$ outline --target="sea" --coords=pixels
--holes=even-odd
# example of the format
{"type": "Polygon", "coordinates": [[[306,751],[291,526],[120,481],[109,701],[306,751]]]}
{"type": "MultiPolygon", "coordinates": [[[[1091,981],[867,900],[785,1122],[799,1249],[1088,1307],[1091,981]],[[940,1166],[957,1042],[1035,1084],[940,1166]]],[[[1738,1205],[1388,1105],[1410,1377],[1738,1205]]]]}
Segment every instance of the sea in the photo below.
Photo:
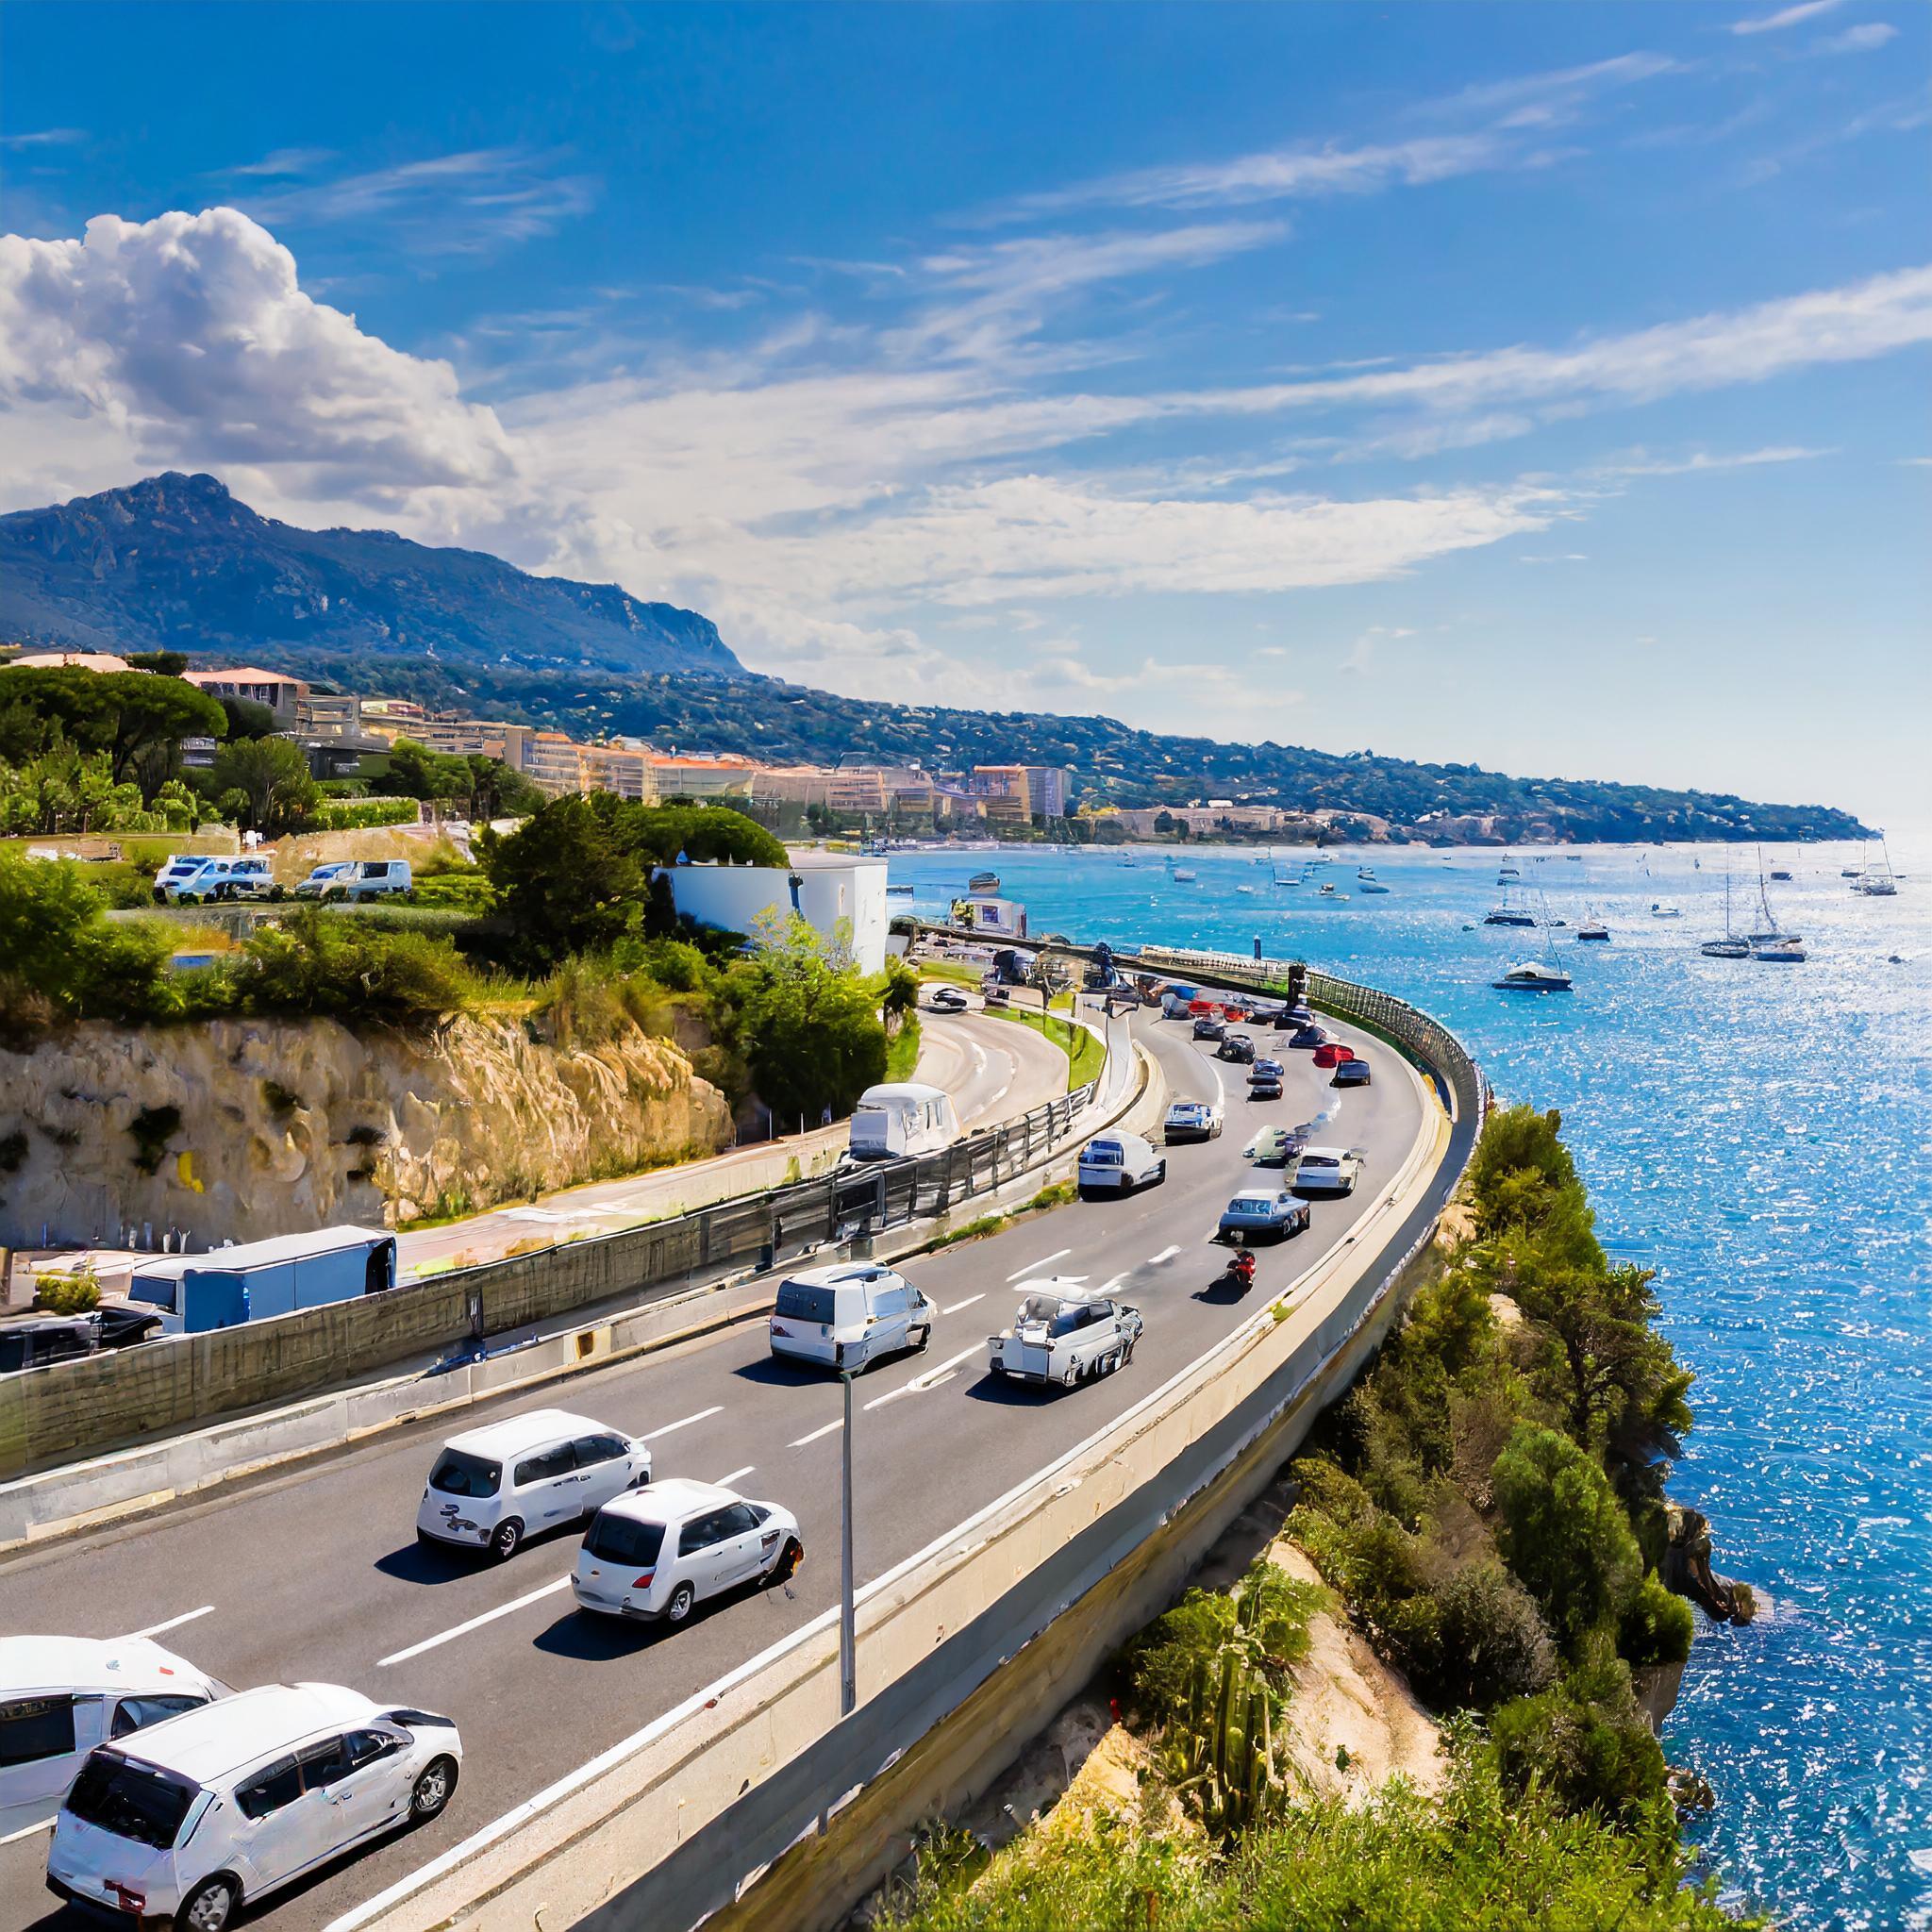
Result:
{"type": "Polygon", "coordinates": [[[1306,848],[957,848],[891,855],[892,907],[941,915],[974,872],[992,870],[1038,932],[1286,956],[1407,997],[1456,1028],[1504,1099],[1559,1109],[1610,1253],[1656,1269],[1666,1333],[1694,1381],[1695,1424],[1670,1488],[1711,1518],[1718,1570],[1752,1584],[1761,1614],[1745,1629],[1701,1624],[1664,1748],[1708,1781],[1717,1803],[1688,1824],[1688,1839],[1724,1900],[1807,1928],[1932,1925],[1932,838],[1891,841],[1896,897],[1855,894],[1842,872],[1878,859],[1877,846],[1764,847],[1764,864],[1793,874],[1764,886],[1776,924],[1803,938],[1804,964],[1707,959],[1697,944],[1724,932],[1726,865],[1734,926],[1759,924],[1759,861],[1751,849],[1673,845],[1524,849],[1335,848],[1302,884],[1306,848]],[[1511,994],[1491,986],[1510,962],[1553,956],[1574,978],[1569,994],[1511,994]],[[1555,924],[1534,931],[1483,925],[1509,865],[1511,899],[1555,924]],[[1609,925],[1607,943],[1578,942],[1575,926],[1592,917],[1609,925]],[[1362,866],[1389,891],[1363,893],[1362,866]]]}

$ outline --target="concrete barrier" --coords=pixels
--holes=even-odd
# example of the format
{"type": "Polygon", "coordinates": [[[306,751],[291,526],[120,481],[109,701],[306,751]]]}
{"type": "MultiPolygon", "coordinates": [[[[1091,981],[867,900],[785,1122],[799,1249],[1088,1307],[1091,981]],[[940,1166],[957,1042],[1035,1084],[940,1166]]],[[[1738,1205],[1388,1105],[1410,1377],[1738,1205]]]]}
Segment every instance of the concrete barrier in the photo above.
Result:
{"type": "MultiPolygon", "coordinates": [[[[220,1483],[258,1474],[518,1388],[534,1387],[771,1313],[778,1274],[756,1274],[653,1300],[492,1356],[429,1374],[424,1364],[407,1373],[27,1476],[0,1486],[0,1549],[48,1540],[153,1507],[220,1483]]],[[[971,1195],[959,1206],[973,1216],[1016,1208],[1062,1171],[1073,1173],[1078,1142],[1066,1136],[1041,1148],[1036,1162],[1010,1174],[989,1193],[971,1195]]],[[[1137,1046],[1131,1059],[1136,1074],[1107,1122],[1143,1130],[1161,1116],[1166,1091],[1154,1058],[1137,1046]]],[[[946,1230],[954,1215],[948,1211],[869,1239],[868,1253],[883,1261],[916,1255],[946,1230]]],[[[521,1291],[513,1282],[491,1306],[499,1315],[513,1307],[521,1291]]],[[[252,1331],[239,1328],[195,1341],[246,1339],[252,1331]]],[[[156,1354],[177,1364],[189,1359],[170,1350],[156,1354]]],[[[659,1240],[679,1240],[673,1223],[659,1240]]]]}
{"type": "Polygon", "coordinates": [[[1122,1575],[1072,1626],[1074,1656],[1105,1642],[1146,1600],[1123,1568],[1166,1579],[1291,1443],[1283,1424],[1333,1393],[1397,1307],[1401,1285],[1461,1173],[1481,1117],[1429,1107],[1409,1156],[1351,1235],[1263,1310],[1098,1434],[859,1592],[857,1710],[840,1718],[836,1618],[829,1612],[333,1924],[330,1932],[432,1932],[444,1926],[495,1932],[579,1924],[674,1932],[732,1904],[747,1879],[799,1841],[823,1811],[839,1809],[1072,1609],[1122,1575]]]}

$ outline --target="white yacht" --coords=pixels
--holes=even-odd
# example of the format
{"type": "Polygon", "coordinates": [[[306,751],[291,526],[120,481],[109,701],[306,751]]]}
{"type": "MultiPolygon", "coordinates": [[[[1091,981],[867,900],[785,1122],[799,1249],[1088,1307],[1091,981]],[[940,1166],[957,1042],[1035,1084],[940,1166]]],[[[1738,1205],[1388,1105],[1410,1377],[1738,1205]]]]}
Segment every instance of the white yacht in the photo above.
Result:
{"type": "Polygon", "coordinates": [[[1881,858],[1877,868],[1865,867],[1860,877],[1854,882],[1852,890],[1865,896],[1888,897],[1896,895],[1897,888],[1889,857],[1889,850],[1881,833],[1881,858]]]}
{"type": "Polygon", "coordinates": [[[1807,958],[1807,951],[1795,936],[1786,936],[1750,946],[1750,958],[1756,961],[1773,963],[1803,963],[1807,958]]]}
{"type": "Polygon", "coordinates": [[[1752,951],[1750,941],[1733,932],[1731,908],[1731,876],[1727,856],[1724,889],[1724,931],[1722,937],[1707,941],[1700,945],[1700,953],[1707,958],[1736,959],[1748,958],[1752,951]]]}
{"type": "Polygon", "coordinates": [[[1344,903],[1348,897],[1347,893],[1340,892],[1332,883],[1324,883],[1317,890],[1316,898],[1320,901],[1329,903],[1344,903]]]}
{"type": "Polygon", "coordinates": [[[1652,917],[1659,919],[1677,919],[1682,917],[1681,908],[1673,904],[1654,902],[1651,908],[1652,917]]]}
{"type": "Polygon", "coordinates": [[[1542,960],[1532,959],[1512,964],[1501,977],[1491,983],[1494,990],[1538,992],[1569,991],[1573,990],[1573,977],[1558,967],[1542,960]]]}
{"type": "Polygon", "coordinates": [[[1483,924],[1490,925],[1520,927],[1533,927],[1536,924],[1535,917],[1526,908],[1511,906],[1508,888],[1506,883],[1501,901],[1485,918],[1483,924]]]}

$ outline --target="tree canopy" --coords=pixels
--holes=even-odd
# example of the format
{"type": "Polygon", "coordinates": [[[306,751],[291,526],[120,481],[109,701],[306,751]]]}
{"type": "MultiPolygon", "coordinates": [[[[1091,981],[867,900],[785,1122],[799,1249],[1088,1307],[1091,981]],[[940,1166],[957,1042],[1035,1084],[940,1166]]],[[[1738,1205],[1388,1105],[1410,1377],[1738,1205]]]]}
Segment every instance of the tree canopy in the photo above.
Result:
{"type": "MultiPolygon", "coordinates": [[[[223,738],[229,726],[219,701],[179,677],[142,671],[96,672],[75,666],[46,667],[0,667],[0,755],[18,758],[36,755],[63,741],[86,751],[107,752],[113,783],[128,781],[147,754],[193,736],[223,738]]],[[[154,777],[157,785],[171,773],[162,771],[154,777]]]]}

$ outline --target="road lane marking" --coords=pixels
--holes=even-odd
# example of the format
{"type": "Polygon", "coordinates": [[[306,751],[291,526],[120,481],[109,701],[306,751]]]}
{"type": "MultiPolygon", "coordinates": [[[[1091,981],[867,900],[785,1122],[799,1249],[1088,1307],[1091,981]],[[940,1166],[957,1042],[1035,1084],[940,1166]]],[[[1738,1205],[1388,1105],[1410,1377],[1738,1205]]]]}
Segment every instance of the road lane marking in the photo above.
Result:
{"type": "Polygon", "coordinates": [[[806,1446],[842,1428],[842,1419],[836,1419],[789,1444],[792,1448],[806,1446]]]}
{"type": "Polygon", "coordinates": [[[1036,1274],[1052,1262],[1061,1258],[1073,1252],[1070,1247],[1058,1250],[1017,1270],[1006,1278],[1009,1283],[1036,1274]]]}
{"type": "Polygon", "coordinates": [[[571,1576],[567,1574],[498,1607],[475,1616],[443,1632],[378,1660],[376,1668],[381,1668],[405,1661],[463,1636],[486,1624],[570,1587],[571,1576]]]}
{"type": "Polygon", "coordinates": [[[1145,1265],[1158,1266],[1171,1260],[1181,1252],[1180,1246],[1174,1243],[1149,1257],[1145,1265]]]}
{"type": "Polygon", "coordinates": [[[20,1828],[5,1836],[0,1836],[0,1847],[7,1846],[42,1833],[50,1832],[57,1821],[51,1816],[38,1822],[20,1828]]]}
{"type": "Polygon", "coordinates": [[[1091,1292],[1099,1294],[1109,1294],[1126,1278],[1126,1271],[1116,1274],[1091,1292]]]}
{"type": "Polygon", "coordinates": [[[942,1306],[940,1311],[942,1315],[952,1315],[984,1299],[985,1295],[983,1291],[951,1305],[942,1306]]]}
{"type": "Polygon", "coordinates": [[[215,1607],[211,1605],[205,1605],[133,1633],[127,1633],[126,1641],[133,1639],[152,1638],[211,1613],[215,1607]]]}
{"type": "Polygon", "coordinates": [[[704,1410],[656,1429],[639,1439],[648,1442],[707,1419],[722,1411],[722,1405],[716,1405],[704,1410]]]}
{"type": "Polygon", "coordinates": [[[735,1482],[753,1473],[757,1465],[746,1465],[716,1479],[714,1487],[727,1488],[735,1482]]]}
{"type": "Polygon", "coordinates": [[[947,1376],[961,1363],[977,1354],[984,1343],[976,1343],[958,1355],[921,1373],[907,1383],[865,1404],[865,1408],[870,1411],[908,1393],[926,1391],[947,1376]]]}

